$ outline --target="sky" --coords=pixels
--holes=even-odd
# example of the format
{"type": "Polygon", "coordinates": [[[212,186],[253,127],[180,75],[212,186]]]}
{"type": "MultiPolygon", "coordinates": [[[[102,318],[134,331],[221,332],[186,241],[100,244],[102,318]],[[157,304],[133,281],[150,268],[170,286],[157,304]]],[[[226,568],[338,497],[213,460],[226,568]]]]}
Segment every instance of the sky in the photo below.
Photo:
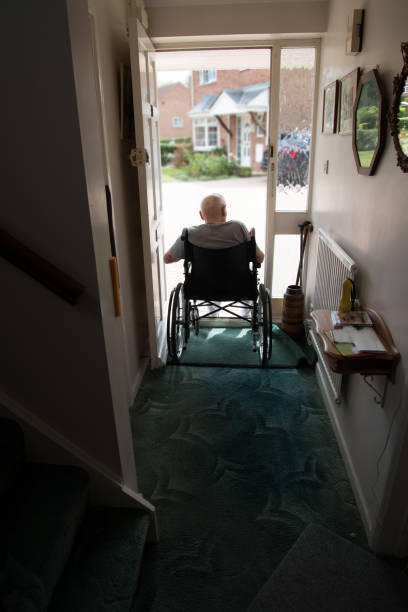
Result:
{"type": "Polygon", "coordinates": [[[179,71],[158,71],[157,76],[158,85],[160,86],[176,82],[183,82],[185,85],[191,72],[187,70],[181,70],[179,71]]]}

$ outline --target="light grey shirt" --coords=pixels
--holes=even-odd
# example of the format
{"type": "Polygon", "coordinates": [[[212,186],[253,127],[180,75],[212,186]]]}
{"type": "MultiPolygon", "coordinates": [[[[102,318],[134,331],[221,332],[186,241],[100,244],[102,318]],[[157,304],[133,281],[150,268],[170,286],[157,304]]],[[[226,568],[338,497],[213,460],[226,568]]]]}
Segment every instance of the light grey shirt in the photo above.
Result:
{"type": "MultiPolygon", "coordinates": [[[[202,248],[215,249],[222,249],[231,247],[249,240],[249,233],[246,227],[242,222],[232,220],[230,221],[214,223],[206,223],[188,228],[188,240],[193,244],[202,248]]],[[[180,236],[171,247],[170,250],[173,255],[181,259],[184,258],[184,245],[180,236]]]]}

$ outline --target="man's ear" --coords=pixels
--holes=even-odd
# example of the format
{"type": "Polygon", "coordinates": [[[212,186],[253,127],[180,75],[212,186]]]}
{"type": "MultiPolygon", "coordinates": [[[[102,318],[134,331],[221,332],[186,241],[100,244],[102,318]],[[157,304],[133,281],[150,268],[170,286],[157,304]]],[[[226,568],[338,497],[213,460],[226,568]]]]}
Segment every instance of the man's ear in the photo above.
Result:
{"type": "Polygon", "coordinates": [[[201,210],[199,210],[199,214],[202,220],[205,221],[205,219],[201,210]]]}
{"type": "Polygon", "coordinates": [[[226,208],[226,204],[224,204],[221,209],[222,216],[226,218],[227,214],[226,208]]]}

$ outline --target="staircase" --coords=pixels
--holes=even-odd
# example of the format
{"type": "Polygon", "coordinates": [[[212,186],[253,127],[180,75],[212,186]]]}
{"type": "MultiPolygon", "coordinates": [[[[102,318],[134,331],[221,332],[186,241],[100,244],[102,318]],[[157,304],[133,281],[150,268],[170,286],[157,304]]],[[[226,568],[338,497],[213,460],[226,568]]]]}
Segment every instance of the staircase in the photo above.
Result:
{"type": "Polygon", "coordinates": [[[139,577],[140,566],[149,525],[149,515],[141,510],[88,506],[89,477],[80,467],[32,463],[26,460],[24,437],[20,426],[12,420],[0,419],[0,609],[5,612],[41,612],[48,610],[55,612],[124,612],[130,610],[139,577]]]}

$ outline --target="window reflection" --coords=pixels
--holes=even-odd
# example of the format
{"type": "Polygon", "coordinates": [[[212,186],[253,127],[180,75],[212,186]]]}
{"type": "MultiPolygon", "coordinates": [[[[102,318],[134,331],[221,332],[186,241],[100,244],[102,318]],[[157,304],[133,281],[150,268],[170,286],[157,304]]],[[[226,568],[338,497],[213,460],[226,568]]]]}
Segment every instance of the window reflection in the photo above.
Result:
{"type": "Polygon", "coordinates": [[[407,76],[402,92],[398,114],[398,128],[399,134],[398,136],[400,145],[402,150],[405,155],[408,155],[408,78],[407,76]]]}
{"type": "Polygon", "coordinates": [[[379,115],[379,103],[377,90],[374,81],[369,81],[362,86],[357,109],[356,124],[356,145],[361,167],[370,167],[378,141],[379,115]]]}

